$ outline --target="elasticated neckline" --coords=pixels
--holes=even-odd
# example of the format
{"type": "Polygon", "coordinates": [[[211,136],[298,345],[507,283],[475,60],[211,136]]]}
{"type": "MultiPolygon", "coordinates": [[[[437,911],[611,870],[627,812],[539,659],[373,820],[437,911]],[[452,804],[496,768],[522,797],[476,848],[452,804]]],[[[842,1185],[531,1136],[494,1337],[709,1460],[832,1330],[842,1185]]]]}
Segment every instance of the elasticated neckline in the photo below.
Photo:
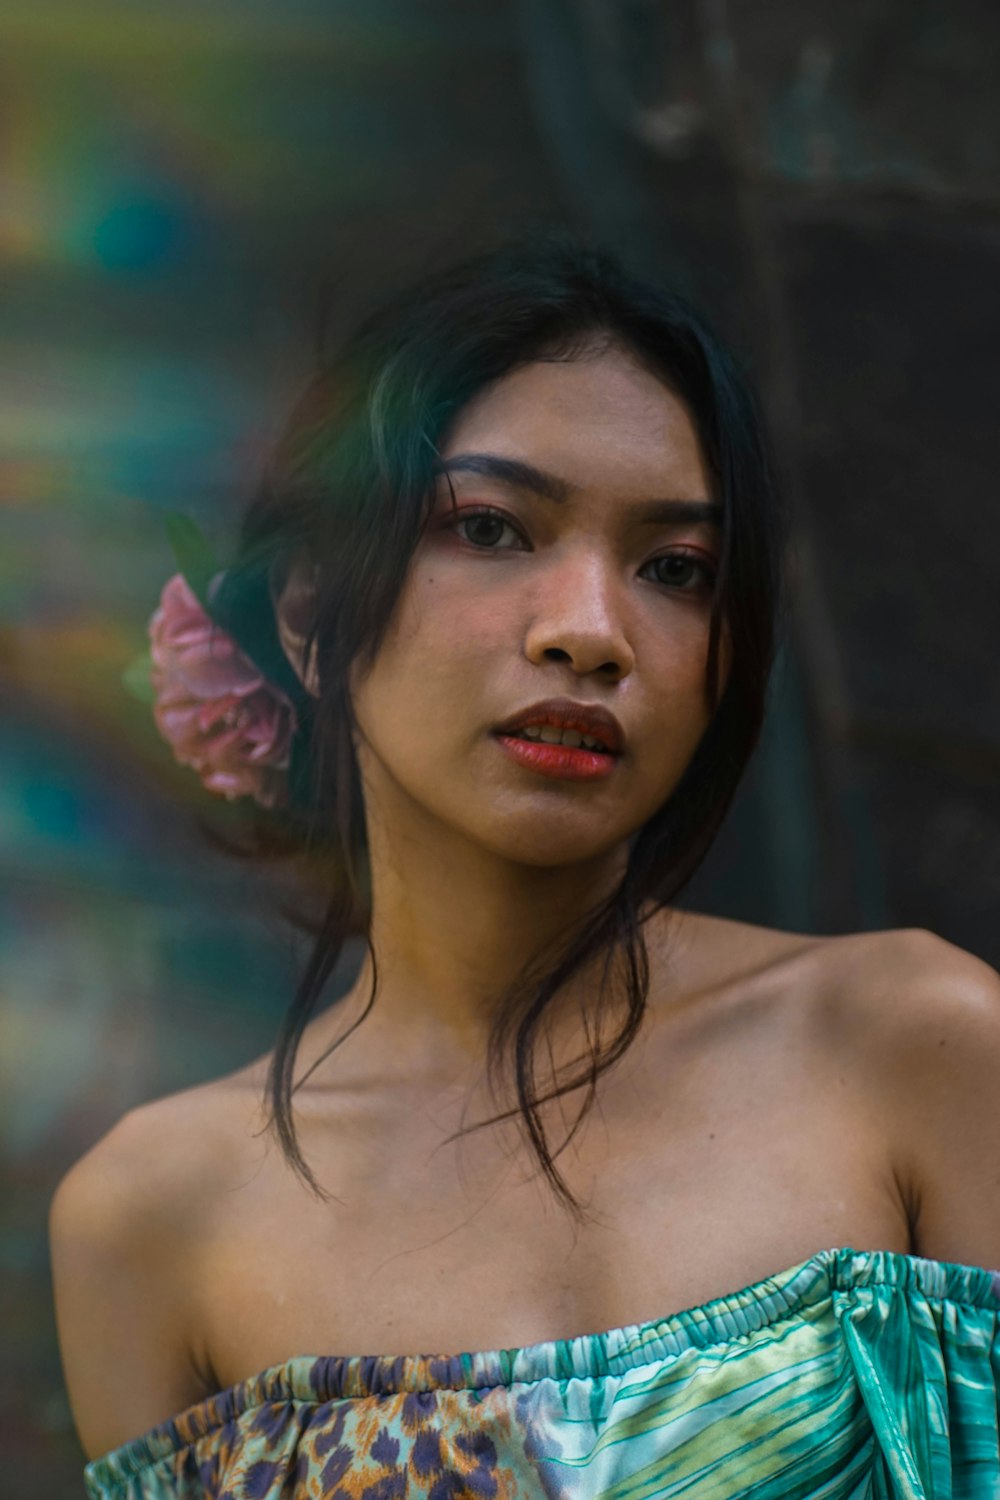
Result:
{"type": "Polygon", "coordinates": [[[821,1250],[792,1267],[701,1304],[646,1323],[518,1347],[439,1355],[299,1355],[270,1367],[199,1402],[87,1465],[123,1478],[268,1403],[320,1403],[449,1390],[481,1392],[549,1380],[615,1377],[642,1365],[673,1359],[687,1351],[735,1341],[792,1317],[821,1318],[840,1293],[863,1299],[867,1290],[886,1285],[919,1292],[928,1298],[1000,1311],[1000,1271],[886,1251],[859,1251],[849,1246],[821,1250]]]}

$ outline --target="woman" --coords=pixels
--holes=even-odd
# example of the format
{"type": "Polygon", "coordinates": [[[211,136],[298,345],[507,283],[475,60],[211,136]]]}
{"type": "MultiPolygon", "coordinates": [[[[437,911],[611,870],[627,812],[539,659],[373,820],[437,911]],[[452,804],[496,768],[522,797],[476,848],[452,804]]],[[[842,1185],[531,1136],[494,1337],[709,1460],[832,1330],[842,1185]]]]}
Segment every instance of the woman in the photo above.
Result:
{"type": "MultiPolygon", "coordinates": [[[[748,384],[715,338],[685,304],[565,236],[527,238],[428,278],[369,318],[305,394],[244,527],[238,559],[204,598],[267,673],[295,731],[290,760],[274,722],[237,773],[185,750],[215,790],[256,791],[260,838],[307,853],[326,879],[326,905],[313,955],[273,1053],[224,1078],[133,1110],[64,1177],[52,1205],[51,1234],[61,1348],[91,1496],[453,1495],[980,1496],[999,1494],[1000,1273],[1000,979],[989,966],[924,931],[808,937],[682,911],[674,903],[712,842],[757,740],[779,631],[785,525],[748,384]],[[313,1014],[344,940],[354,932],[367,938],[359,979],[341,1001],[313,1014]]],[[[159,726],[180,745],[181,701],[160,684],[159,726]]]]}

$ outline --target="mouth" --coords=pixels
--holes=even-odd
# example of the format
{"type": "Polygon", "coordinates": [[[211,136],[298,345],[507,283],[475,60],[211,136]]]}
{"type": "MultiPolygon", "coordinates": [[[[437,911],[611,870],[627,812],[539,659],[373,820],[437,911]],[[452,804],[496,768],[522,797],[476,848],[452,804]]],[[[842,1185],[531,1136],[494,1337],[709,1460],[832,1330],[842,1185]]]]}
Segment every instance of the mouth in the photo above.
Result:
{"type": "Polygon", "coordinates": [[[609,755],[613,753],[607,743],[599,737],[585,734],[575,729],[561,729],[555,725],[545,724],[530,724],[510,732],[512,736],[530,743],[539,743],[549,745],[560,745],[573,749],[582,749],[609,755]]]}
{"type": "Polygon", "coordinates": [[[517,712],[495,727],[495,732],[547,743],[561,743],[577,749],[586,742],[586,747],[611,755],[622,754],[626,738],[620,723],[610,711],[597,704],[579,703],[569,699],[551,699],[537,702],[517,712]]]}
{"type": "Polygon", "coordinates": [[[560,781],[601,781],[613,772],[620,757],[593,735],[582,735],[579,729],[559,729],[553,724],[524,724],[523,729],[497,730],[492,734],[513,761],[525,769],[560,781]]]}
{"type": "Polygon", "coordinates": [[[596,705],[576,704],[569,700],[549,700],[533,706],[512,717],[494,730],[495,737],[510,756],[527,769],[552,777],[575,780],[602,779],[612,773],[623,751],[624,735],[618,722],[608,711],[596,705]]]}
{"type": "Polygon", "coordinates": [[[497,741],[513,760],[526,769],[556,779],[583,781],[599,780],[611,775],[616,768],[618,757],[607,752],[523,738],[516,735],[496,734],[497,741]]]}

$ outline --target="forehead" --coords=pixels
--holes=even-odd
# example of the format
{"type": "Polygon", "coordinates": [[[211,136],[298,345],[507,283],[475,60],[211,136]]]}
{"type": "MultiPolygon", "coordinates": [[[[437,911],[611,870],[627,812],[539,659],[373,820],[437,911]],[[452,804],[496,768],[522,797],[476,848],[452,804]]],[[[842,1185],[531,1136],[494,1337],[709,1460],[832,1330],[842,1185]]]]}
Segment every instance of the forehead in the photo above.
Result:
{"type": "Polygon", "coordinates": [[[539,360],[515,370],[477,394],[458,414],[439,446],[443,458],[478,449],[529,459],[581,488],[603,486],[658,494],[666,481],[692,491],[709,492],[709,473],[692,418],[683,400],[625,351],[616,348],[567,361],[539,360]]]}

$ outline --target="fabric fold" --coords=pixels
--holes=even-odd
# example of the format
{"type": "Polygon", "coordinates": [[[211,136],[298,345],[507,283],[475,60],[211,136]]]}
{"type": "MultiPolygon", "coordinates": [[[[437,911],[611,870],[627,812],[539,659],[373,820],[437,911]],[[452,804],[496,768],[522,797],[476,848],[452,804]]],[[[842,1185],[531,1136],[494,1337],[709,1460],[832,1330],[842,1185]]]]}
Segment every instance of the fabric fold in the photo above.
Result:
{"type": "Polygon", "coordinates": [[[83,1474],[88,1500],[280,1500],[299,1495],[325,1500],[376,1495],[391,1500],[752,1500],[1000,1500],[1000,1272],[889,1252],[831,1248],[733,1293],[647,1323],[522,1347],[435,1355],[302,1355],[218,1392],[88,1464],[83,1474]]]}
{"type": "Polygon", "coordinates": [[[844,1261],[833,1302],[879,1447],[880,1490],[892,1500],[1000,1500],[1000,1274],[985,1269],[881,1252],[844,1261]]]}

